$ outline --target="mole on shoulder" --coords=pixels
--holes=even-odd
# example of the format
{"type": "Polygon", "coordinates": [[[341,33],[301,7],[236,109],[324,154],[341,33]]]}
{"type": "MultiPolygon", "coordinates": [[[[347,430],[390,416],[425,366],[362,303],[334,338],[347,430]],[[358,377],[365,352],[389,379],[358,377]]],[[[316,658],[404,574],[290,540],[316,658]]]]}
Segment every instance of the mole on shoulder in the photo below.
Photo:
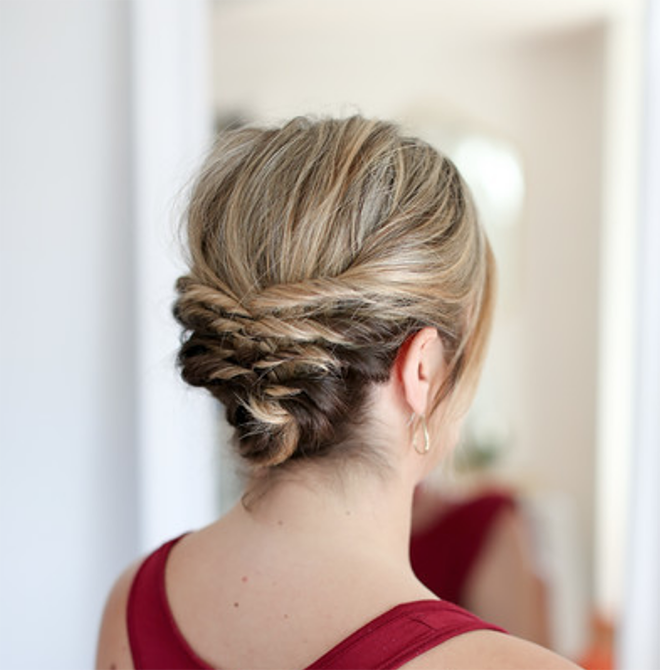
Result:
{"type": "Polygon", "coordinates": [[[238,608],[239,607],[239,603],[238,602],[234,602],[233,604],[234,608],[238,608]]]}
{"type": "Polygon", "coordinates": [[[248,582],[248,578],[247,576],[243,576],[241,579],[241,580],[243,583],[247,583],[248,582]]]}

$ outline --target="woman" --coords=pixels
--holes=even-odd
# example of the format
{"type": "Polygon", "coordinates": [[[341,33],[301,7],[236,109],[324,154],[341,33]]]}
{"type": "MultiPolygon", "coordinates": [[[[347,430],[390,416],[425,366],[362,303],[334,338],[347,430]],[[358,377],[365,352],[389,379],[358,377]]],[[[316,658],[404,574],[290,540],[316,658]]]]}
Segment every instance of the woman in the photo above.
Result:
{"type": "Polygon", "coordinates": [[[356,117],[344,120],[294,120],[280,129],[242,129],[220,138],[195,184],[187,213],[190,272],[178,281],[174,314],[185,330],[179,360],[184,380],[207,389],[225,406],[228,421],[235,429],[235,447],[249,473],[243,501],[214,524],[169,543],[121,576],[111,594],[104,615],[98,653],[98,667],[347,668],[568,668],[574,666],[539,647],[507,635],[454,606],[440,601],[413,576],[408,554],[414,486],[453,448],[478,375],[490,321],[493,271],[491,253],[463,183],[452,164],[420,140],[402,137],[392,125],[356,117]]]}

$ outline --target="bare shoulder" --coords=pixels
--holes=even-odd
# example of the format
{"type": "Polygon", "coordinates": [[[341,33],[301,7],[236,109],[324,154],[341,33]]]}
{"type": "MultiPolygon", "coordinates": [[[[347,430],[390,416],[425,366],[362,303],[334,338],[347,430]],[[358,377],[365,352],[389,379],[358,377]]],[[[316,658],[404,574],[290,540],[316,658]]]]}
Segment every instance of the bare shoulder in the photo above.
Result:
{"type": "Polygon", "coordinates": [[[102,620],[97,649],[96,666],[97,670],[118,670],[125,669],[132,670],[134,666],[130,650],[126,620],[126,610],[131,586],[140,565],[140,560],[125,570],[116,581],[107,599],[102,620]]]}
{"type": "Polygon", "coordinates": [[[442,670],[446,669],[459,670],[535,670],[579,670],[578,666],[566,659],[540,646],[517,637],[487,630],[480,630],[467,633],[453,638],[415,659],[403,667],[409,670],[442,670]]]}

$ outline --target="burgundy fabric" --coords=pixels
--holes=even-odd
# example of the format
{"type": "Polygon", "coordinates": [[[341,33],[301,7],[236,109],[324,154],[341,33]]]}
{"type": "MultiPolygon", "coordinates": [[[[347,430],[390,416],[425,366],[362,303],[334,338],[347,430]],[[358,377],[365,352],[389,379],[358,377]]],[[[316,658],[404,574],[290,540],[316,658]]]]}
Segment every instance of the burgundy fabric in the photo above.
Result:
{"type": "MultiPolygon", "coordinates": [[[[398,605],[359,629],[311,665],[307,670],[390,669],[397,668],[422,653],[457,635],[476,630],[503,630],[484,622],[459,607],[443,601],[425,600],[398,605]]],[[[131,589],[127,611],[127,625],[132,656],[136,670],[151,669],[207,669],[212,668],[198,656],[183,637],[175,622],[167,600],[165,589],[165,566],[169,553],[179,539],[167,543],[148,557],[139,569],[131,589]]]]}
{"type": "Polygon", "coordinates": [[[127,626],[133,662],[136,669],[207,669],[211,667],[195,654],[181,634],[170,610],[165,590],[165,567],[168,555],[180,537],[165,544],[144,561],[137,573],[131,588],[127,608],[127,626]]]}
{"type": "Polygon", "coordinates": [[[459,605],[465,605],[464,592],[467,580],[479,557],[492,527],[500,514],[506,509],[515,508],[515,501],[510,494],[500,491],[491,491],[470,500],[452,505],[446,510],[429,526],[414,534],[411,539],[410,556],[413,569],[420,580],[439,597],[459,605]]]}
{"type": "Polygon", "coordinates": [[[339,670],[374,669],[385,670],[396,669],[421,654],[458,635],[477,630],[492,630],[504,632],[501,628],[486,623],[460,607],[441,600],[425,600],[401,604],[381,615],[355,632],[310,666],[306,670],[339,670]]]}

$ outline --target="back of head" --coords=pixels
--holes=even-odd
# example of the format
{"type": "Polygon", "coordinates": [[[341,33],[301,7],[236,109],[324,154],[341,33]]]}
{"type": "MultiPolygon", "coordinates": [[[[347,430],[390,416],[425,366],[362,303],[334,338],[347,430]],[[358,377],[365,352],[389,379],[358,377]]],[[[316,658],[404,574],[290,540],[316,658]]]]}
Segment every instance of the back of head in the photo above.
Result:
{"type": "Polygon", "coordinates": [[[177,282],[178,296],[173,313],[185,330],[179,361],[185,381],[207,389],[225,405],[228,421],[236,429],[235,442],[240,454],[254,466],[281,466],[296,459],[362,455],[355,441],[372,385],[387,381],[398,350],[410,335],[427,325],[437,328],[443,338],[451,374],[438,400],[466,404],[478,375],[490,321],[493,263],[488,243],[477,221],[468,191],[452,163],[424,142],[402,136],[393,124],[356,117],[339,120],[295,119],[279,129],[245,128],[220,136],[193,189],[187,216],[190,271],[177,282]]]}

